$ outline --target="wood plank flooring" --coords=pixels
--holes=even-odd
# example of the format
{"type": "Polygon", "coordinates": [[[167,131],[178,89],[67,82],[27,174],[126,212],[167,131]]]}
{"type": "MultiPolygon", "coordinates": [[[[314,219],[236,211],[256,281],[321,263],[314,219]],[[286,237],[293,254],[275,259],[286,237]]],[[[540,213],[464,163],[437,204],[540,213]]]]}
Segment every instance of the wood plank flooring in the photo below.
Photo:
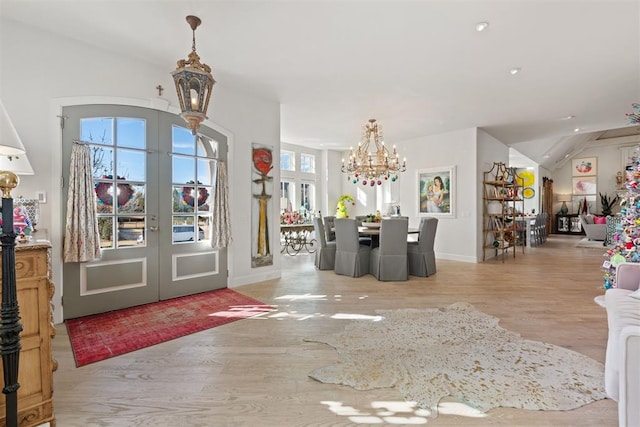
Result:
{"type": "MultiPolygon", "coordinates": [[[[371,275],[355,279],[315,270],[312,255],[284,256],[282,278],[236,288],[242,293],[278,307],[278,311],[260,318],[239,321],[81,368],[76,368],[64,325],[58,325],[53,345],[59,368],[54,375],[54,401],[58,427],[141,426],[282,426],[427,425],[427,420],[412,412],[395,413],[410,420],[386,418],[383,410],[375,408],[381,402],[402,402],[401,396],[392,389],[357,391],[347,387],[323,384],[308,378],[307,374],[315,368],[336,362],[334,349],[323,344],[303,342],[303,338],[341,330],[349,320],[343,319],[349,314],[375,315],[376,310],[412,307],[441,307],[459,301],[469,302],[482,311],[500,318],[502,327],[518,332],[525,338],[560,345],[604,362],[607,333],[606,311],[593,302],[594,297],[603,293],[601,266],[604,250],[574,247],[580,237],[552,235],[544,245],[504,260],[494,259],[478,264],[438,260],[438,274],[427,278],[411,278],[406,282],[378,282],[371,275]]],[[[617,426],[617,404],[608,398],[570,412],[533,411],[499,408],[491,411],[483,418],[442,414],[428,425],[483,426],[617,426]]]]}

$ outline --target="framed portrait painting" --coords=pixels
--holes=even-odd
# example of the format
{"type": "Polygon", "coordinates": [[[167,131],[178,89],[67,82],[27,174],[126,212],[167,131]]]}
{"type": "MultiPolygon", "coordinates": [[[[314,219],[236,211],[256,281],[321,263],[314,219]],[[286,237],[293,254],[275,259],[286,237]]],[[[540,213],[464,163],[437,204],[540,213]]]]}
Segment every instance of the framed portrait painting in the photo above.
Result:
{"type": "Polygon", "coordinates": [[[580,158],[572,160],[572,176],[576,177],[587,176],[593,176],[597,175],[597,157],[589,157],[587,158],[580,158]]]}
{"type": "Polygon", "coordinates": [[[417,171],[417,182],[418,216],[455,217],[455,198],[456,194],[455,181],[455,166],[448,166],[426,169],[421,169],[417,171]]]}

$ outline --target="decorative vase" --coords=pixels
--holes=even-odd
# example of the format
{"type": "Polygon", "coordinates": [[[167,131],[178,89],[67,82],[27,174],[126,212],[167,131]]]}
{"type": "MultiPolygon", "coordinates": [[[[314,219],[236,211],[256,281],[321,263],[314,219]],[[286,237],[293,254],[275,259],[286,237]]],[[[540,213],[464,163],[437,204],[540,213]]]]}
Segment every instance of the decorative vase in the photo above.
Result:
{"type": "Polygon", "coordinates": [[[560,211],[562,215],[566,215],[568,212],[568,208],[566,202],[567,201],[563,201],[562,207],[561,207],[560,211]]]}

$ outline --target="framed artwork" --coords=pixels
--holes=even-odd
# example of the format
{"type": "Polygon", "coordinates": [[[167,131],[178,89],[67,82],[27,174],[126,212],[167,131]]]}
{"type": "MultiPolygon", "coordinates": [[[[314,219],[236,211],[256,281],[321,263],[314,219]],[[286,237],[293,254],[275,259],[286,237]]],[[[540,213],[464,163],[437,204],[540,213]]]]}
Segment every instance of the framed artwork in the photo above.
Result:
{"type": "Polygon", "coordinates": [[[422,169],[417,171],[417,182],[418,216],[455,217],[455,198],[456,194],[455,179],[455,166],[447,166],[428,169],[422,169]]]}
{"type": "Polygon", "coordinates": [[[597,178],[594,176],[589,177],[573,177],[572,180],[573,195],[594,195],[597,193],[596,189],[597,187],[596,182],[597,178]]]}
{"type": "Polygon", "coordinates": [[[587,158],[580,158],[572,160],[572,176],[576,177],[587,176],[593,176],[597,175],[597,157],[589,157],[587,158]]]}

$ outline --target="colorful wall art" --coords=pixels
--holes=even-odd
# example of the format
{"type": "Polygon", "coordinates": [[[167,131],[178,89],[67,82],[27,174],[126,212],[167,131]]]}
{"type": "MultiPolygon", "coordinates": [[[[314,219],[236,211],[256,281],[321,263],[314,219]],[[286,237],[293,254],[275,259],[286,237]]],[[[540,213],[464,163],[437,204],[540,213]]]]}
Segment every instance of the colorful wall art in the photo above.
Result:
{"type": "Polygon", "coordinates": [[[253,167],[252,182],[253,195],[252,208],[252,268],[268,266],[273,264],[273,256],[271,252],[271,244],[269,236],[269,226],[273,189],[273,177],[269,175],[273,168],[272,161],[273,163],[272,147],[261,146],[257,144],[253,144],[252,149],[252,163],[253,167]]]}

